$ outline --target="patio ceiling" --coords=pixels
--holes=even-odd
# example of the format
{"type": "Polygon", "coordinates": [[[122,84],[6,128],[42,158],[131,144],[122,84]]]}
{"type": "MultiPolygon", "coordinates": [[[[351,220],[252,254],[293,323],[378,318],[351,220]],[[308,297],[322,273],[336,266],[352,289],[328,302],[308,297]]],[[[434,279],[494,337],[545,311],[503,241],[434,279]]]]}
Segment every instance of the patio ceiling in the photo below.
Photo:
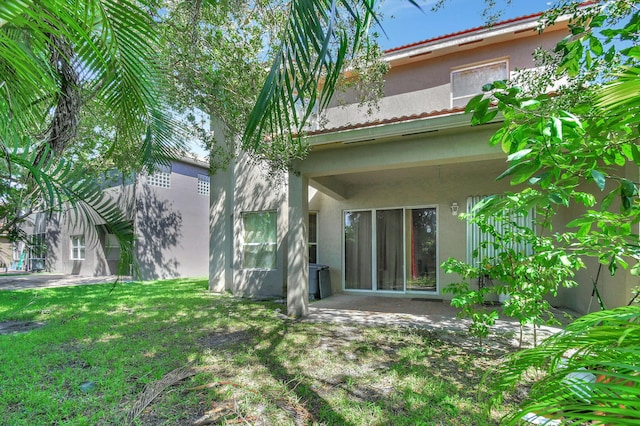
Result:
{"type": "Polygon", "coordinates": [[[415,181],[417,180],[427,182],[443,179],[453,179],[462,174],[478,176],[479,179],[494,180],[497,176],[494,170],[507,167],[504,159],[486,160],[461,163],[391,169],[339,174],[328,176],[321,176],[310,179],[310,185],[319,191],[333,198],[341,200],[348,199],[357,187],[381,185],[391,182],[415,181]]]}

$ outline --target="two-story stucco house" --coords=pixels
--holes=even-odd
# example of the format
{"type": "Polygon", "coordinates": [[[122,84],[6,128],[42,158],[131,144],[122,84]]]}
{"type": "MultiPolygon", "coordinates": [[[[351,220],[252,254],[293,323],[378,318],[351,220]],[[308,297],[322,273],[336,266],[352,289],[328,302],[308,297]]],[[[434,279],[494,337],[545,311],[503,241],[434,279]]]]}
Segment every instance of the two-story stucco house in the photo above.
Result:
{"type": "MultiPolygon", "coordinates": [[[[208,239],[205,231],[208,227],[209,185],[208,165],[202,161],[184,158],[174,161],[168,166],[162,166],[153,174],[140,174],[128,177],[116,173],[104,178],[104,189],[116,200],[133,224],[135,236],[133,249],[136,265],[130,271],[136,279],[152,279],[182,277],[205,277],[208,272],[208,239]]],[[[72,211],[50,215],[41,213],[34,216],[31,226],[26,230],[31,236],[32,243],[28,259],[28,269],[89,276],[95,276],[116,274],[120,250],[117,239],[104,228],[98,225],[95,229],[87,229],[86,221],[80,215],[77,220],[72,211]]]]}
{"type": "MultiPolygon", "coordinates": [[[[311,149],[308,157],[293,166],[298,173],[290,173],[285,183],[273,184],[244,155],[237,159],[228,170],[212,177],[210,248],[210,287],[212,291],[232,290],[235,294],[265,297],[286,295],[289,315],[305,315],[308,308],[308,261],[329,265],[332,291],[405,297],[447,299],[442,289],[459,278],[445,274],[439,265],[449,257],[465,260],[473,249],[471,230],[458,216],[485,195],[507,191],[509,183],[495,180],[505,169],[505,156],[499,147],[489,146],[488,139],[500,126],[499,120],[483,126],[470,127],[470,117],[463,112],[467,101],[481,91],[482,84],[511,77],[517,70],[535,67],[532,54],[537,47],[551,48],[568,33],[566,21],[560,21],[540,34],[536,30],[537,14],[501,22],[489,28],[476,28],[388,50],[384,56],[389,65],[379,111],[369,116],[355,105],[331,107],[326,113],[327,127],[310,132],[308,139],[311,149]]],[[[555,303],[585,312],[591,293],[593,267],[576,275],[580,288],[562,291],[555,303]]],[[[602,280],[603,295],[608,306],[625,304],[634,281],[626,274],[602,280]]]]}

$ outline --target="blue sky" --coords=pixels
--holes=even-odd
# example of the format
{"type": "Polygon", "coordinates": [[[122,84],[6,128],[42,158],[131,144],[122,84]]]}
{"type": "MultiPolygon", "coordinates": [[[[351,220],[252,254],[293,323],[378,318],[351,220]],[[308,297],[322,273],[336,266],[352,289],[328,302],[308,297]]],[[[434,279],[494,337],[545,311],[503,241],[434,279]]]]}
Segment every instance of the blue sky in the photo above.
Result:
{"type": "MultiPolygon", "coordinates": [[[[378,41],[384,50],[439,36],[483,25],[487,22],[482,15],[485,5],[485,0],[447,0],[444,7],[436,12],[430,11],[437,0],[415,0],[422,7],[423,13],[407,0],[384,0],[381,7],[381,13],[383,14],[382,25],[387,35],[381,33],[378,41]]],[[[501,10],[503,13],[498,20],[508,19],[546,10],[552,2],[548,0],[512,0],[510,5],[506,6],[507,0],[496,0],[496,10],[501,10]]]]}

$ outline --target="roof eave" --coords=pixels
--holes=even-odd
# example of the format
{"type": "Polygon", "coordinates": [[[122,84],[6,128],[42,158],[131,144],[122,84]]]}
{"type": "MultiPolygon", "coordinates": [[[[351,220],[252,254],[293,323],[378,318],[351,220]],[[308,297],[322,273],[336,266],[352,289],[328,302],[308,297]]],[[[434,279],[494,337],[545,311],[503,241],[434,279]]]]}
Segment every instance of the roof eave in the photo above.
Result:
{"type": "MultiPolygon", "coordinates": [[[[378,141],[382,139],[387,139],[421,134],[432,133],[449,129],[470,127],[470,115],[461,112],[441,116],[420,118],[397,122],[337,131],[307,136],[306,139],[312,148],[330,144],[337,144],[364,143],[378,141]]],[[[501,122],[503,118],[499,115],[491,123],[501,122]]]]}

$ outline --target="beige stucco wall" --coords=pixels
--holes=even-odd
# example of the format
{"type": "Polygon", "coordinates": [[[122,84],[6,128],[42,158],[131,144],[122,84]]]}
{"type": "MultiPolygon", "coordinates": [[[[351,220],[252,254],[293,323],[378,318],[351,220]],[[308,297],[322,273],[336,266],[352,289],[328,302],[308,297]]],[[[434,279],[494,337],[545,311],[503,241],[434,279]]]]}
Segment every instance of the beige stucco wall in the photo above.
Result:
{"type": "MultiPolygon", "coordinates": [[[[354,183],[350,186],[349,197],[345,200],[337,200],[318,192],[310,203],[310,210],[318,211],[319,229],[319,262],[331,266],[332,291],[341,291],[343,287],[342,267],[343,249],[342,235],[343,211],[353,209],[372,209],[410,207],[437,207],[438,266],[447,258],[454,257],[464,261],[466,256],[466,224],[459,217],[451,214],[450,204],[456,202],[460,207],[460,212],[464,212],[467,197],[474,195],[484,195],[499,192],[508,188],[508,182],[495,182],[495,178],[500,172],[504,164],[502,160],[486,160],[467,164],[454,164],[397,170],[369,172],[360,176],[350,176],[354,183]]],[[[440,290],[450,283],[458,280],[458,276],[448,275],[439,267],[438,283],[440,290]]],[[[441,290],[435,297],[442,298],[441,290]]]]}
{"type": "Polygon", "coordinates": [[[470,49],[460,49],[453,53],[430,59],[428,55],[424,57],[425,61],[407,63],[391,67],[385,78],[383,98],[379,100],[378,108],[370,116],[364,108],[357,107],[353,93],[338,93],[329,109],[325,113],[326,127],[330,128],[376,120],[448,109],[452,107],[450,79],[452,70],[460,67],[506,59],[509,65],[509,72],[513,73],[517,70],[533,68],[535,66],[532,53],[537,48],[551,49],[563,37],[564,31],[548,31],[540,35],[492,44],[470,49]]]}
{"type": "MultiPolygon", "coordinates": [[[[563,305],[581,313],[592,312],[600,309],[596,297],[592,299],[593,281],[598,278],[597,287],[604,304],[608,308],[627,305],[631,299],[633,288],[640,285],[640,279],[630,274],[631,273],[620,266],[613,277],[609,272],[607,263],[601,264],[594,258],[584,258],[586,267],[576,272],[575,280],[579,285],[573,288],[561,288],[557,300],[563,305]],[[602,269],[598,276],[598,268],[602,269]]],[[[570,209],[563,209],[556,219],[554,225],[556,230],[561,231],[566,229],[563,225],[573,220],[580,214],[586,211],[585,207],[575,205],[570,209]]],[[[599,201],[614,188],[614,182],[608,183],[604,191],[600,191],[594,184],[586,185],[580,189],[595,195],[599,201]]],[[[613,174],[625,177],[635,182],[639,181],[639,169],[633,165],[629,165],[613,174]]],[[[616,211],[620,208],[620,200],[616,199],[611,206],[611,210],[616,211]]],[[[627,258],[626,260],[630,268],[639,260],[627,258]]],[[[640,233],[637,223],[633,232],[640,233]]]]}
{"type": "Polygon", "coordinates": [[[268,166],[251,161],[249,154],[240,155],[233,163],[233,180],[227,183],[233,187],[229,192],[232,196],[230,207],[232,211],[232,231],[233,252],[230,261],[232,266],[230,288],[234,294],[250,297],[281,297],[284,293],[286,268],[285,257],[287,229],[288,224],[286,202],[287,198],[286,189],[286,175],[270,176],[268,166]],[[273,211],[277,212],[277,267],[273,270],[256,270],[243,268],[242,239],[243,228],[242,217],[244,212],[273,211]]]}

